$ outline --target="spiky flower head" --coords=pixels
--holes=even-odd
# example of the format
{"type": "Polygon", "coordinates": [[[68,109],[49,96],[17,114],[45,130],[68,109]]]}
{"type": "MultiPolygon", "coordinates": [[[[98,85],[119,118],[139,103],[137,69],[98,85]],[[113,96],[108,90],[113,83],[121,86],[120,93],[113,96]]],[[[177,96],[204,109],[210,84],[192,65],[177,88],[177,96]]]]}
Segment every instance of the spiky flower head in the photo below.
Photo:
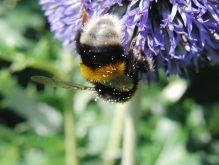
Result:
{"type": "Polygon", "coordinates": [[[171,73],[178,74],[181,76],[186,76],[182,68],[182,67],[189,64],[193,64],[197,70],[199,59],[207,59],[212,65],[219,57],[219,0],[131,0],[107,0],[103,1],[95,0],[90,1],[82,0],[40,0],[40,3],[45,11],[45,15],[48,16],[48,20],[51,25],[51,30],[55,32],[55,37],[61,40],[64,45],[70,45],[71,49],[75,50],[75,39],[78,31],[82,26],[82,17],[84,10],[88,11],[90,17],[97,15],[103,15],[107,13],[117,13],[125,23],[124,34],[125,34],[124,41],[125,52],[129,51],[129,45],[132,35],[137,27],[139,32],[136,44],[136,49],[140,47],[148,57],[153,59],[155,64],[155,74],[158,67],[165,67],[167,77],[171,73]]]}

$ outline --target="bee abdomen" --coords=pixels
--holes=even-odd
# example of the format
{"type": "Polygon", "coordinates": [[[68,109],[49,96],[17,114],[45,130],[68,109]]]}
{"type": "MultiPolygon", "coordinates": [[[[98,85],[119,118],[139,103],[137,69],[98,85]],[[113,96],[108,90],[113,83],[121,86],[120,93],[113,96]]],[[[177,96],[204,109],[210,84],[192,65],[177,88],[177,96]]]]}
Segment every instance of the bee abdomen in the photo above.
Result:
{"type": "Polygon", "coordinates": [[[124,57],[123,54],[124,52],[123,47],[119,46],[120,45],[104,46],[94,47],[87,45],[81,45],[79,49],[79,53],[84,64],[87,65],[92,66],[90,67],[96,68],[107,64],[112,63],[119,61],[124,61],[124,57]]]}

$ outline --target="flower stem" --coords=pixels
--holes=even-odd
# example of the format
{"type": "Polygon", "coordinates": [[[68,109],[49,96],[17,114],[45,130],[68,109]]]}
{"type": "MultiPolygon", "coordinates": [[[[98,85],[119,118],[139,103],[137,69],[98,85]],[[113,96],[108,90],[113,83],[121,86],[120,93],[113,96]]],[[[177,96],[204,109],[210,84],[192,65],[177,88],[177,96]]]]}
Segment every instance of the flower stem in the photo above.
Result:
{"type": "MultiPolygon", "coordinates": [[[[77,165],[79,164],[78,160],[77,151],[77,144],[75,132],[74,109],[73,111],[73,99],[74,91],[70,90],[67,90],[66,92],[66,96],[65,100],[66,100],[65,104],[64,115],[64,121],[65,135],[65,139],[66,157],[66,165],[77,165]]],[[[65,71],[66,75],[62,75],[65,76],[65,81],[71,82],[72,80],[74,61],[73,57],[74,56],[70,55],[65,57],[70,59],[66,60],[68,61],[68,65],[66,61],[66,64],[68,69],[65,71]]]]}
{"type": "Polygon", "coordinates": [[[105,165],[114,165],[117,158],[121,156],[121,146],[122,136],[124,124],[124,120],[126,113],[126,106],[123,105],[125,104],[117,104],[115,109],[114,116],[113,118],[111,131],[109,137],[109,141],[108,145],[107,150],[104,155],[105,162],[105,165]]]}
{"type": "Polygon", "coordinates": [[[75,134],[74,121],[73,108],[73,92],[71,91],[67,91],[66,98],[67,96],[66,102],[66,106],[64,112],[64,121],[65,133],[65,137],[66,155],[66,165],[78,165],[77,150],[75,134]]]}
{"type": "MultiPolygon", "coordinates": [[[[124,132],[123,137],[123,142],[122,161],[122,165],[135,165],[136,163],[135,157],[136,155],[137,134],[137,126],[139,113],[141,96],[141,89],[139,89],[138,90],[133,99],[124,105],[126,107],[127,111],[125,118],[124,132]]],[[[140,84],[139,87],[140,88],[140,84]]]]}

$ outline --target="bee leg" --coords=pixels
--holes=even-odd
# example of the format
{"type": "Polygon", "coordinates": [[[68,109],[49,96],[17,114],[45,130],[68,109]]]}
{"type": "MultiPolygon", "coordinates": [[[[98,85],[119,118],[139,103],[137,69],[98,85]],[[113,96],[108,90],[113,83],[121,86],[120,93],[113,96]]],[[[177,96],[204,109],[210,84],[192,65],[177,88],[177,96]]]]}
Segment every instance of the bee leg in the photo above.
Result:
{"type": "MultiPolygon", "coordinates": [[[[145,29],[142,29],[137,32],[135,32],[136,34],[132,39],[130,45],[130,50],[129,57],[130,60],[128,64],[129,71],[130,75],[135,73],[136,72],[140,71],[145,73],[149,73],[153,71],[154,70],[154,66],[152,58],[148,57],[144,51],[143,52],[142,47],[139,46],[138,49],[138,51],[134,49],[135,44],[137,40],[137,38],[140,32],[141,32],[145,29]]],[[[137,30],[136,28],[135,31],[137,30]]]]}
{"type": "Polygon", "coordinates": [[[138,50],[138,56],[135,58],[137,58],[137,62],[138,70],[143,71],[141,72],[149,73],[153,71],[154,70],[154,66],[153,61],[150,57],[148,57],[142,49],[142,47],[139,47],[138,50]]]}
{"type": "Polygon", "coordinates": [[[138,27],[136,26],[133,33],[132,39],[129,46],[129,51],[130,49],[129,53],[128,68],[128,73],[129,75],[133,75],[137,73],[138,71],[137,65],[136,52],[134,48],[135,44],[137,40],[138,34],[143,30],[138,31],[138,27]]]}

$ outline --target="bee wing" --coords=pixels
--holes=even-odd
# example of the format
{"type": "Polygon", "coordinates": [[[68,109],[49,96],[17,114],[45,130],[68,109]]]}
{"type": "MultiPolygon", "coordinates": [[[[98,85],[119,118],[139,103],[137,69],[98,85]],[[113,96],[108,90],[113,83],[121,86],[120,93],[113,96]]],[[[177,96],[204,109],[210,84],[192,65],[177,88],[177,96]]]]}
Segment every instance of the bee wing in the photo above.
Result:
{"type": "Polygon", "coordinates": [[[59,88],[63,88],[73,90],[88,90],[95,91],[95,88],[93,87],[82,86],[80,85],[74,84],[70,82],[66,82],[58,79],[52,78],[41,76],[35,76],[31,77],[31,81],[32,79],[33,81],[44,85],[47,86],[59,88]]]}
{"type": "Polygon", "coordinates": [[[115,88],[116,89],[121,92],[127,92],[131,90],[134,86],[134,84],[133,80],[129,77],[123,74],[119,74],[117,75],[111,79],[102,81],[101,84],[106,86],[115,88]]]}

